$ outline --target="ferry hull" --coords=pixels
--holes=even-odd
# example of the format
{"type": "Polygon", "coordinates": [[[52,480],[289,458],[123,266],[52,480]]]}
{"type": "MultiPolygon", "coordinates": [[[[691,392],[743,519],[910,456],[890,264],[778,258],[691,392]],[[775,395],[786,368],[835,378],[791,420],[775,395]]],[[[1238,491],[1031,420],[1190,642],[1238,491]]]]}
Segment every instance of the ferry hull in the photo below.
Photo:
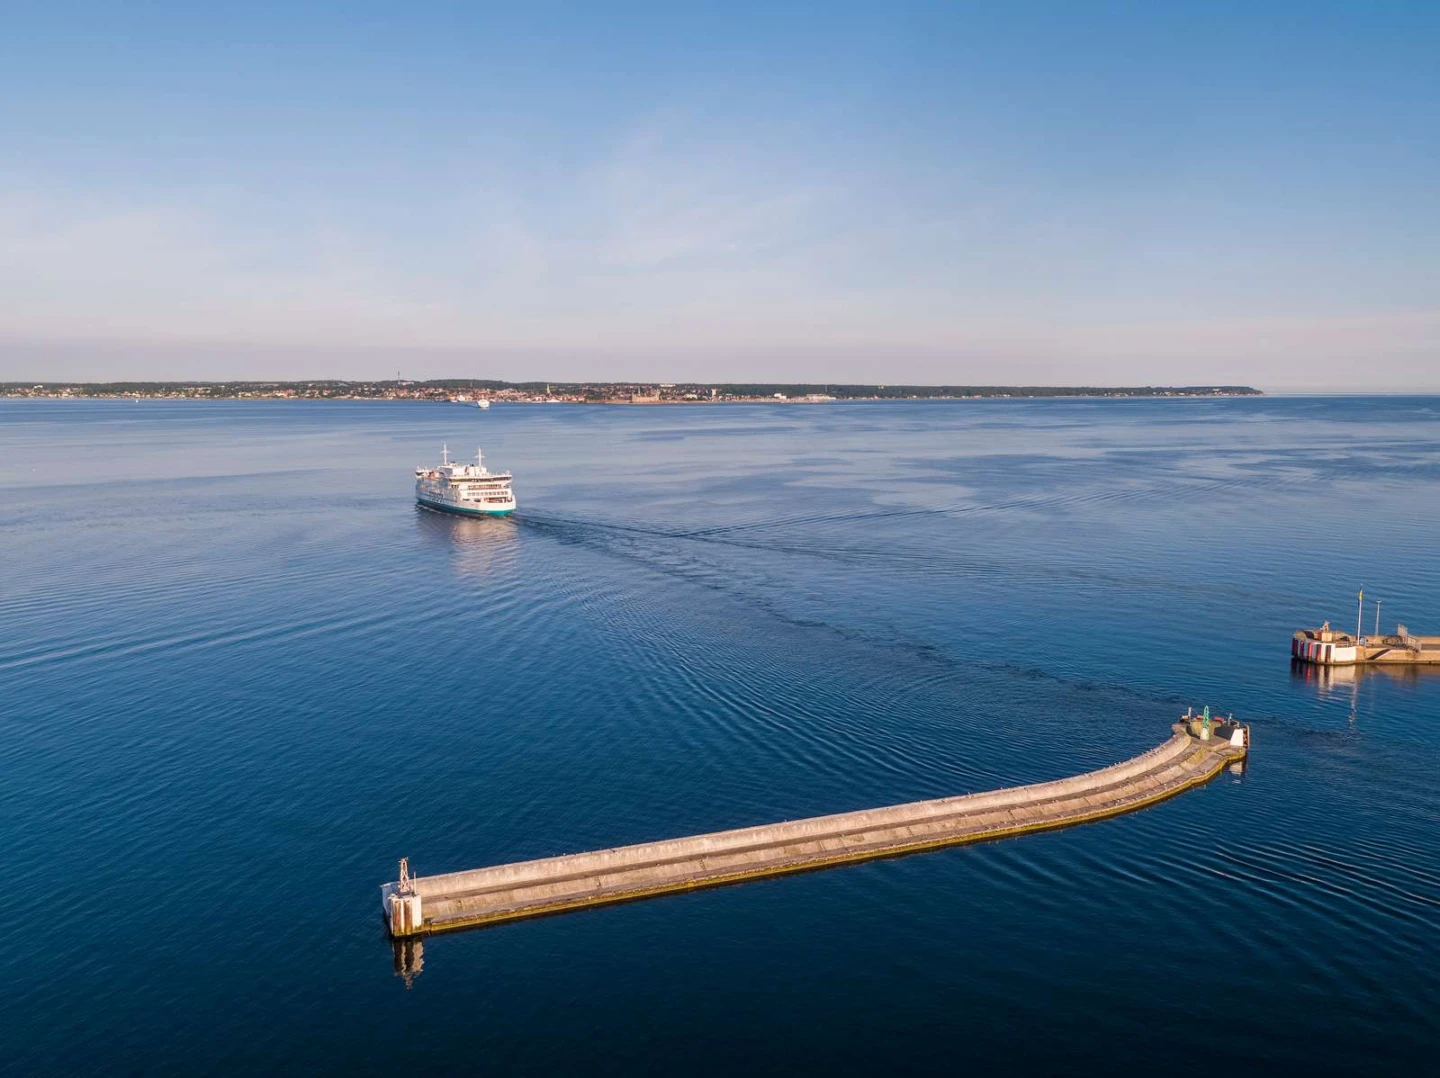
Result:
{"type": "Polygon", "coordinates": [[[489,509],[478,507],[461,507],[453,504],[417,497],[417,504],[423,507],[437,511],[465,517],[503,517],[511,515],[514,511],[514,507],[499,509],[489,509]]]}

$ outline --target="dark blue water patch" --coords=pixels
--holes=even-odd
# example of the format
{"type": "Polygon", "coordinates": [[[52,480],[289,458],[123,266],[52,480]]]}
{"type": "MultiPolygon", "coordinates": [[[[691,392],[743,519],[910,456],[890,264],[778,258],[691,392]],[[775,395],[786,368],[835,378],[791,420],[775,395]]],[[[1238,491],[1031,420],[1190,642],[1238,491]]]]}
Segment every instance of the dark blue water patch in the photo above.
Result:
{"type": "Polygon", "coordinates": [[[1359,586],[1415,631],[1440,631],[1435,398],[1172,401],[973,401],[663,409],[280,402],[0,402],[0,840],[17,866],[17,908],[44,911],[34,927],[0,938],[0,959],[24,985],[0,1003],[5,1058],[20,1074],[114,1070],[371,1072],[423,1063],[447,1071],[939,1071],[961,1059],[984,1070],[1238,1069],[1417,1071],[1432,1057],[1440,981],[1429,958],[1440,917],[1439,675],[1292,668],[1289,633],[1327,618],[1349,628],[1359,586]],[[1254,723],[1256,749],[1245,771],[1135,815],[1084,828],[433,939],[410,989],[394,973],[376,896],[402,855],[429,872],[1046,779],[1117,761],[1160,741],[1180,709],[1207,703],[1254,723]],[[414,509],[411,472],[442,444],[515,471],[521,511],[504,522],[452,519],[414,509]]]}
{"type": "Polygon", "coordinates": [[[638,441],[682,441],[688,436],[685,431],[667,430],[665,431],[646,431],[638,432],[631,437],[638,441]]]}

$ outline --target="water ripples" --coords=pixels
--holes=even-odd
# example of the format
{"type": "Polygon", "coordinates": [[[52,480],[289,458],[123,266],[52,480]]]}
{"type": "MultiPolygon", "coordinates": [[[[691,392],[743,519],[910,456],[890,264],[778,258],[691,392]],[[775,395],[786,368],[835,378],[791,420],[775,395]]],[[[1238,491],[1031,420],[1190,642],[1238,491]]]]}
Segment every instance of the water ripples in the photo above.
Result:
{"type": "MultiPolygon", "coordinates": [[[[1437,482],[1424,465],[1436,413],[1429,404],[1255,403],[813,409],[774,424],[762,413],[705,408],[676,421],[646,410],[495,409],[483,418],[487,451],[515,468],[522,512],[508,521],[459,521],[410,506],[407,465],[474,417],[440,409],[232,409],[218,425],[167,409],[162,435],[140,421],[105,428],[114,482],[81,506],[71,490],[6,474],[0,593],[1,839],[25,858],[29,883],[67,912],[62,924],[0,941],[0,958],[28,979],[10,1026],[45,1031],[11,1055],[21,1068],[103,1066],[137,1029],[163,1045],[157,1065],[214,1059],[319,1069],[341,1057],[398,1066],[397,1028],[453,1070],[484,1037],[487,1061],[581,1067],[593,1054],[556,1033],[555,1013],[627,1040],[638,1070],[659,1066],[636,1020],[689,1043],[781,1013],[801,1030],[864,1019],[943,1062],[954,1030],[992,1070],[1019,1058],[999,1029],[1046,1022],[1085,1060],[1125,1036],[1134,1066],[1168,1066],[1194,1000],[1226,1000],[1228,1031],[1212,1062],[1303,1066],[1364,1058],[1391,1067],[1422,1043],[1440,986],[1427,958],[1440,915],[1440,805],[1433,781],[1440,679],[1364,677],[1340,686],[1291,675],[1284,641],[1298,622],[1353,615],[1353,576],[1399,612],[1440,610],[1440,573],[1428,559],[1437,482]],[[1115,762],[1157,744],[1175,713],[1206,701],[1255,723],[1257,748],[1247,770],[1130,816],[1086,827],[426,943],[426,971],[410,995],[394,991],[373,890],[404,854],[426,872],[1050,779],[1115,762]],[[185,897],[162,933],[136,914],[172,891],[185,897]],[[1304,544],[1323,533],[1335,564],[1318,575],[1304,544]],[[298,1021],[325,998],[328,1023],[298,1021]]],[[[80,406],[72,419],[0,426],[0,449],[23,461],[57,434],[78,453],[94,443],[80,406]]],[[[771,1059],[802,1066],[794,1040],[774,1040],[771,1059]]],[[[889,1058],[867,1041],[853,1058],[889,1058]]]]}

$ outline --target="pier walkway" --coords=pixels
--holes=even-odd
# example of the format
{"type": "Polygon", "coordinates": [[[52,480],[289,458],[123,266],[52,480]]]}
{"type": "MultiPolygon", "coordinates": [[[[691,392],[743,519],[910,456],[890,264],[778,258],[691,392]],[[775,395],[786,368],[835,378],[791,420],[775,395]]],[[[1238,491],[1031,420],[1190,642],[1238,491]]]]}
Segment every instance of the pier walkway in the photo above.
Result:
{"type": "Polygon", "coordinates": [[[1044,783],[672,839],[431,876],[411,876],[403,860],[399,880],[382,885],[382,905],[391,935],[399,939],[594,906],[1062,827],[1122,814],[1168,798],[1214,777],[1226,765],[1245,757],[1249,742],[1248,726],[1185,716],[1165,743],[1135,758],[1089,773],[1044,783]]]}

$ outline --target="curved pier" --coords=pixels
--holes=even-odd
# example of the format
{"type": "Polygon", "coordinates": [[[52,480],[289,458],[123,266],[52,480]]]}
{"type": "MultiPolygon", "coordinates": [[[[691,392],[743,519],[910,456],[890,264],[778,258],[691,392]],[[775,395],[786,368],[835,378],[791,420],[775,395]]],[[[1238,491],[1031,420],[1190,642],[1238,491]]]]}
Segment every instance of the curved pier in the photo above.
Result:
{"type": "Polygon", "coordinates": [[[588,907],[1069,826],[1137,810],[1205,782],[1248,752],[1249,729],[1241,724],[1209,721],[1208,710],[1204,719],[1186,714],[1165,743],[1135,758],[1092,772],[1051,782],[752,827],[424,877],[411,876],[403,860],[399,880],[382,885],[382,904],[391,935],[400,939],[588,907]]]}

